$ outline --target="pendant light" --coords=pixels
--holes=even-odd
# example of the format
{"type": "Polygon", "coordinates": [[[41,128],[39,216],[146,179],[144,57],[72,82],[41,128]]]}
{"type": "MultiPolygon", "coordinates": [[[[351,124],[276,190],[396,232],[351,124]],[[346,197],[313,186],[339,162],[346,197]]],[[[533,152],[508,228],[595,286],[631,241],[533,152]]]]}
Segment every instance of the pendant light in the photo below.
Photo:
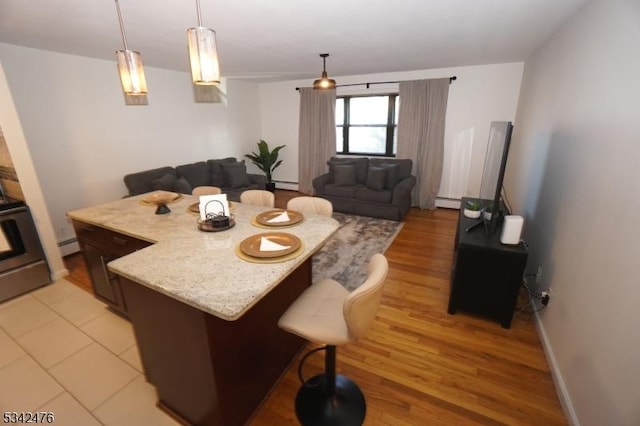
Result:
{"type": "Polygon", "coordinates": [[[123,21],[118,0],[115,0],[116,7],[124,46],[124,50],[116,50],[118,67],[122,88],[125,95],[129,95],[138,96],[147,94],[147,88],[140,52],[129,50],[128,47],[123,21]]]}
{"type": "Polygon", "coordinates": [[[330,55],[327,53],[318,55],[323,58],[323,71],[320,79],[315,80],[313,83],[313,89],[320,90],[334,89],[336,86],[336,81],[328,78],[326,70],[326,58],[330,55]]]}
{"type": "Polygon", "coordinates": [[[200,1],[196,0],[198,23],[198,27],[187,29],[189,56],[193,83],[197,85],[212,85],[220,83],[220,73],[217,53],[216,38],[215,31],[202,26],[201,12],[200,7],[200,1]]]}

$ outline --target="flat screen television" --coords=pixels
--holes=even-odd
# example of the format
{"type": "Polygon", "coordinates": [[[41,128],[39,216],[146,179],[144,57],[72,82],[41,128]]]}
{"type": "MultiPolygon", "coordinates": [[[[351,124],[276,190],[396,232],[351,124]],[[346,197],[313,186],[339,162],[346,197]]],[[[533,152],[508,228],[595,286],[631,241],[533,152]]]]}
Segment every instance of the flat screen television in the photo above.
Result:
{"type": "MultiPolygon", "coordinates": [[[[494,235],[497,225],[505,213],[501,195],[506,167],[509,148],[513,127],[512,123],[507,121],[495,121],[491,123],[480,192],[480,199],[482,200],[484,212],[490,208],[491,214],[490,220],[484,219],[485,231],[488,236],[494,235]]],[[[483,213],[482,217],[486,217],[483,213]]]]}

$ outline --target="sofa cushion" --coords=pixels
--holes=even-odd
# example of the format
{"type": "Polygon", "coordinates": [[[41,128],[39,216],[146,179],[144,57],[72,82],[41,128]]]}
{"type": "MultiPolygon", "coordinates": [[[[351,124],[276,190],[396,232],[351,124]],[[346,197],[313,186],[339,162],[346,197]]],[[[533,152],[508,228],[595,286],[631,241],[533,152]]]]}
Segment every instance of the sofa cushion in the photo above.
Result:
{"type": "Polygon", "coordinates": [[[339,158],[337,157],[332,157],[327,163],[329,166],[329,172],[333,173],[332,169],[334,165],[345,164],[351,164],[355,165],[356,171],[356,183],[364,184],[366,183],[368,164],[369,166],[369,159],[365,157],[339,158]]]}
{"type": "Polygon", "coordinates": [[[227,195],[227,199],[231,201],[236,201],[240,202],[240,197],[241,193],[247,190],[252,189],[259,189],[264,190],[264,185],[252,184],[246,187],[237,188],[225,187],[221,188],[223,193],[227,195]]]}
{"type": "Polygon", "coordinates": [[[234,188],[244,187],[252,184],[247,174],[246,170],[246,166],[244,160],[243,161],[232,163],[221,163],[220,165],[223,171],[224,177],[229,187],[234,188]]]}
{"type": "Polygon", "coordinates": [[[176,167],[176,170],[179,176],[184,177],[192,187],[203,186],[209,186],[210,178],[210,173],[208,164],[203,161],[182,165],[176,167]]]}
{"type": "Polygon", "coordinates": [[[334,184],[343,186],[346,185],[356,185],[356,169],[355,165],[351,164],[345,164],[343,165],[334,165],[333,168],[334,171],[333,176],[333,180],[334,184]]]}
{"type": "Polygon", "coordinates": [[[355,198],[356,190],[359,186],[357,185],[347,186],[343,186],[331,183],[324,186],[324,196],[330,196],[346,198],[355,198]]]}
{"type": "Polygon", "coordinates": [[[136,195],[152,191],[153,190],[151,182],[155,179],[163,176],[166,174],[171,174],[176,175],[175,168],[166,166],[159,168],[129,174],[124,176],[123,180],[129,192],[129,195],[136,195]]]}
{"type": "Polygon", "coordinates": [[[396,179],[396,182],[407,177],[411,175],[412,165],[412,159],[401,159],[379,158],[370,159],[370,165],[375,166],[379,166],[383,164],[393,165],[397,165],[398,167],[396,179]]]}
{"type": "Polygon", "coordinates": [[[379,191],[385,189],[385,184],[387,179],[388,171],[388,167],[375,167],[371,166],[368,170],[366,183],[366,187],[375,190],[379,191]]]}
{"type": "Polygon", "coordinates": [[[184,194],[191,194],[192,190],[192,187],[187,180],[183,177],[177,178],[175,174],[168,173],[164,175],[151,181],[152,190],[161,190],[181,193],[184,194]]]}
{"type": "Polygon", "coordinates": [[[358,200],[371,202],[382,203],[390,203],[392,198],[392,190],[387,190],[379,191],[367,187],[361,186],[356,189],[355,194],[355,199],[358,200]]]}
{"type": "Polygon", "coordinates": [[[177,176],[174,174],[168,173],[152,180],[151,185],[152,190],[160,190],[169,191],[173,192],[174,190],[175,183],[177,180],[177,176]]]}
{"type": "Polygon", "coordinates": [[[229,163],[233,163],[237,162],[236,157],[228,157],[221,159],[211,159],[207,161],[211,178],[210,179],[210,185],[214,186],[223,187],[228,186],[222,169],[221,164],[229,163]]]}
{"type": "Polygon", "coordinates": [[[393,189],[398,181],[399,166],[397,164],[381,163],[381,167],[386,169],[386,177],[384,185],[385,189],[393,189]]]}
{"type": "Polygon", "coordinates": [[[191,194],[193,190],[193,186],[187,181],[185,177],[181,176],[182,177],[178,178],[174,184],[174,191],[179,193],[186,194],[191,194]]]}

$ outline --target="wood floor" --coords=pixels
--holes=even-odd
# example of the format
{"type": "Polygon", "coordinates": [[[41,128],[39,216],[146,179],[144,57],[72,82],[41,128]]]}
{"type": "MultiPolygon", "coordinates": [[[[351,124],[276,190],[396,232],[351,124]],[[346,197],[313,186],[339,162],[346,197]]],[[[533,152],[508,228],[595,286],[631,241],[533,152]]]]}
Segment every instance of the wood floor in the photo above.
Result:
{"type": "MultiPolygon", "coordinates": [[[[444,209],[429,211],[411,209],[405,219],[404,227],[386,253],[391,267],[376,320],[366,336],[358,342],[337,348],[337,371],[355,380],[364,392],[367,402],[366,425],[563,425],[568,423],[562,411],[530,311],[516,312],[510,329],[504,329],[497,322],[461,313],[450,315],[446,312],[449,294],[449,287],[457,211],[444,209]]],[[[299,384],[296,371],[297,360],[277,385],[250,422],[251,426],[297,425],[293,404],[299,384]]],[[[73,255],[64,259],[71,274],[67,279],[84,288],[90,287],[86,270],[80,256],[73,255]]],[[[310,357],[305,364],[304,375],[310,377],[323,369],[323,356],[322,351],[310,357]]],[[[276,195],[276,206],[284,207],[287,200],[298,193],[279,190],[276,195]]],[[[524,294],[520,303],[526,304],[524,294]]]]}

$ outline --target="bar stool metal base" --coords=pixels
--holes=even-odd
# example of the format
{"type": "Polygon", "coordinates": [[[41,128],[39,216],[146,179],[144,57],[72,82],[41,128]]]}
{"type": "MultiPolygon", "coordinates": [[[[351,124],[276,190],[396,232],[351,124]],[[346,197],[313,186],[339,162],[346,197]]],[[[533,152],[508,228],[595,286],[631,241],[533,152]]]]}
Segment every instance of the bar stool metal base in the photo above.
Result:
{"type": "Polygon", "coordinates": [[[326,425],[337,426],[346,425],[350,426],[361,425],[364,421],[366,410],[365,398],[359,387],[347,377],[340,375],[335,375],[335,393],[328,392],[325,385],[327,375],[320,374],[313,377],[306,382],[307,386],[303,385],[298,392],[296,398],[296,414],[302,425],[307,426],[326,425]]]}

